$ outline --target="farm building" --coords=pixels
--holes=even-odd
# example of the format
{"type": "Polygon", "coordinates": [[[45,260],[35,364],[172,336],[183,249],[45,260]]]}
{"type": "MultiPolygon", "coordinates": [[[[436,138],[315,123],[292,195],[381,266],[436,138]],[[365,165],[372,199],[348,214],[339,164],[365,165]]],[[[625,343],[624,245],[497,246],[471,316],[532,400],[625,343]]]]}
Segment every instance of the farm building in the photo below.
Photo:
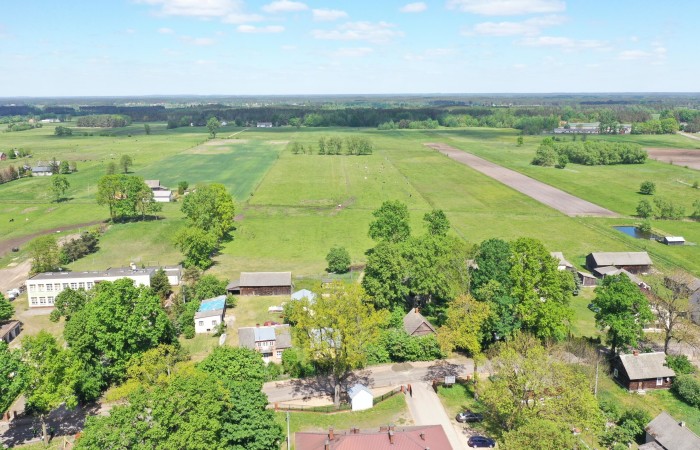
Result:
{"type": "Polygon", "coordinates": [[[49,176],[53,175],[53,170],[51,166],[36,166],[31,168],[32,174],[32,176],[49,176]]]}
{"type": "MultiPolygon", "coordinates": [[[[26,283],[28,295],[29,307],[41,307],[54,306],[55,297],[66,288],[91,290],[96,283],[104,281],[112,282],[122,278],[131,278],[136,285],[150,286],[151,278],[160,267],[151,267],[139,268],[133,264],[129,267],[112,268],[102,271],[68,272],[47,272],[38,274],[28,279],[26,283]]],[[[178,285],[181,277],[181,266],[165,266],[163,268],[171,285],[178,285]]]]}
{"type": "Polygon", "coordinates": [[[564,270],[568,270],[575,273],[575,269],[573,265],[565,259],[563,253],[561,252],[551,252],[550,255],[555,258],[558,262],[558,270],[562,271],[564,270]]]}
{"type": "Polygon", "coordinates": [[[238,329],[239,341],[239,346],[258,351],[262,356],[265,363],[273,362],[277,363],[281,363],[282,354],[284,350],[291,347],[291,340],[290,327],[287,323],[283,325],[247,327],[242,327],[238,329]]]}
{"type": "Polygon", "coordinates": [[[590,253],[586,258],[586,264],[589,270],[594,271],[598,268],[609,266],[615,267],[619,269],[624,269],[632,273],[643,273],[649,271],[653,264],[647,252],[602,252],[598,253],[590,253]]]}
{"type": "Polygon", "coordinates": [[[700,437],[687,428],[684,422],[679,422],[666,412],[664,410],[650,422],[645,429],[645,444],[639,446],[639,450],[656,450],[660,449],[687,450],[693,450],[700,449],[700,437]]]}
{"type": "Polygon", "coordinates": [[[242,272],[238,281],[231,282],[227,287],[227,292],[236,295],[257,295],[261,296],[284,295],[291,296],[292,290],[291,272],[242,272]]]}
{"type": "Polygon", "coordinates": [[[0,328],[0,340],[1,340],[8,344],[18,336],[21,330],[21,321],[13,320],[3,324],[0,328]]]}
{"type": "Polygon", "coordinates": [[[270,122],[257,122],[256,128],[272,128],[273,126],[274,125],[270,122]]]}
{"type": "Polygon", "coordinates": [[[683,245],[685,244],[685,240],[683,237],[679,236],[666,236],[662,238],[661,242],[666,245],[683,245]]]}
{"type": "Polygon", "coordinates": [[[154,192],[153,190],[154,201],[157,202],[171,202],[173,197],[173,194],[171,190],[155,190],[154,192]]]}
{"type": "Polygon", "coordinates": [[[632,273],[624,269],[619,269],[613,266],[603,266],[605,267],[600,267],[594,270],[594,274],[600,278],[604,278],[610,276],[618,275],[622,274],[626,276],[635,284],[641,289],[647,291],[651,287],[638,277],[632,273]]]}
{"type": "Polygon", "coordinates": [[[332,427],[326,432],[295,432],[295,450],[356,450],[379,449],[406,450],[453,450],[445,431],[441,425],[425,425],[419,426],[397,427],[390,425],[379,429],[363,430],[357,428],[341,431],[335,431],[332,427]]]}
{"type": "Polygon", "coordinates": [[[631,354],[623,354],[616,356],[612,362],[613,374],[614,380],[630,391],[650,389],[669,389],[676,375],[674,371],[666,366],[666,356],[664,352],[640,353],[636,350],[631,354]]]}
{"type": "Polygon", "coordinates": [[[436,333],[434,326],[419,312],[418,308],[413,308],[403,318],[404,329],[409,336],[419,336],[436,333]]]}
{"type": "Polygon", "coordinates": [[[374,400],[374,396],[371,390],[366,386],[358,383],[348,389],[348,396],[350,400],[352,411],[357,411],[369,409],[373,407],[374,400]]]}
{"type": "Polygon", "coordinates": [[[195,333],[209,333],[215,331],[219,324],[223,322],[224,318],[226,303],[226,296],[224,295],[201,301],[199,308],[194,317],[195,333]]]}
{"type": "Polygon", "coordinates": [[[581,271],[577,271],[577,274],[581,284],[581,286],[586,287],[593,287],[597,286],[598,280],[595,276],[589,273],[581,271]]]}

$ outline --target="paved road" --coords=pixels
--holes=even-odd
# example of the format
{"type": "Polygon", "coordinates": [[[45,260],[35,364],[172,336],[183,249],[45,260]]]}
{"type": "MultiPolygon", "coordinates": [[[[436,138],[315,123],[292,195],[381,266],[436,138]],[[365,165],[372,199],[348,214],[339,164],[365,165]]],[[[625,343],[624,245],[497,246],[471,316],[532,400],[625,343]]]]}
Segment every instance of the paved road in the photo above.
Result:
{"type": "MultiPolygon", "coordinates": [[[[397,386],[443,378],[447,375],[465,377],[473,372],[473,363],[471,359],[463,358],[456,358],[442,361],[421,362],[381,365],[353,372],[344,382],[341,390],[344,390],[358,382],[373,387],[397,386]]],[[[298,400],[326,395],[332,395],[333,389],[329,377],[317,377],[310,379],[298,379],[282,382],[270,382],[263,385],[263,390],[268,396],[270,403],[298,400]]]]}
{"type": "Polygon", "coordinates": [[[422,381],[417,383],[412,384],[412,396],[406,396],[406,400],[413,419],[416,425],[441,425],[446,433],[451,445],[455,449],[468,449],[468,439],[461,431],[461,427],[452,421],[448,416],[439,398],[428,382],[422,381]]]}

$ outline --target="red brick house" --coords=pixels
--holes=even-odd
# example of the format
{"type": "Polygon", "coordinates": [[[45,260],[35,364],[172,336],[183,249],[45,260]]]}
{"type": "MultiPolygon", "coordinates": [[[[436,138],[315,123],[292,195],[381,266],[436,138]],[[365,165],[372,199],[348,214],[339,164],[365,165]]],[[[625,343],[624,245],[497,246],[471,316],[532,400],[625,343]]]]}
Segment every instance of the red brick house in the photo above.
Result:
{"type": "Polygon", "coordinates": [[[672,369],[666,366],[666,356],[664,352],[642,353],[635,351],[631,354],[619,355],[614,358],[612,362],[612,373],[614,380],[624,387],[631,391],[651,389],[669,389],[676,375],[672,369]]]}

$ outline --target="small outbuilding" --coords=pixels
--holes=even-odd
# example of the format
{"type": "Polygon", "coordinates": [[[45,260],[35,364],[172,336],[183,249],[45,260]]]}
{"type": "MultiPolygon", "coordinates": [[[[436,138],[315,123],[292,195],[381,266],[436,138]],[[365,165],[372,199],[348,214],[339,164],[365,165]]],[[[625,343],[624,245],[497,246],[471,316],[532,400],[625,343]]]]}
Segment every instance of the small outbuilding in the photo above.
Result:
{"type": "Polygon", "coordinates": [[[586,287],[593,287],[597,286],[598,280],[595,276],[589,273],[581,271],[578,271],[577,274],[581,284],[581,286],[586,287]]]}
{"type": "Polygon", "coordinates": [[[653,449],[684,450],[695,450],[700,449],[700,437],[686,427],[685,423],[678,421],[664,411],[657,416],[646,426],[645,443],[638,448],[641,450],[653,449]]]}
{"type": "Polygon", "coordinates": [[[631,391],[651,389],[669,389],[676,375],[674,371],[666,365],[666,356],[664,352],[642,353],[635,351],[631,354],[625,354],[619,355],[614,358],[612,363],[613,373],[613,378],[622,386],[631,391]]]}
{"type": "Polygon", "coordinates": [[[291,272],[242,272],[239,280],[231,283],[227,286],[227,292],[234,295],[262,296],[285,295],[291,296],[292,292],[292,287],[291,272]]]}
{"type": "Polygon", "coordinates": [[[683,237],[679,236],[664,236],[661,241],[663,244],[670,245],[683,245],[685,244],[685,240],[683,237]]]}
{"type": "Polygon", "coordinates": [[[562,271],[567,270],[572,272],[576,271],[574,267],[570,262],[566,260],[562,252],[550,252],[550,255],[558,261],[558,270],[562,271]]]}
{"type": "Polygon", "coordinates": [[[195,331],[197,333],[209,333],[215,331],[219,324],[223,322],[224,318],[226,302],[226,298],[225,294],[220,296],[202,301],[194,319],[195,331]]]}
{"type": "Polygon", "coordinates": [[[21,322],[14,320],[3,324],[0,328],[0,339],[8,344],[18,336],[21,330],[21,322]]]}
{"type": "Polygon", "coordinates": [[[357,411],[369,409],[373,407],[374,396],[371,390],[367,387],[363,385],[358,383],[351,387],[348,391],[348,395],[352,407],[352,411],[357,411]]]}
{"type": "Polygon", "coordinates": [[[436,334],[435,327],[420,313],[418,308],[413,308],[403,317],[404,331],[410,336],[421,336],[431,334],[436,334]]]}

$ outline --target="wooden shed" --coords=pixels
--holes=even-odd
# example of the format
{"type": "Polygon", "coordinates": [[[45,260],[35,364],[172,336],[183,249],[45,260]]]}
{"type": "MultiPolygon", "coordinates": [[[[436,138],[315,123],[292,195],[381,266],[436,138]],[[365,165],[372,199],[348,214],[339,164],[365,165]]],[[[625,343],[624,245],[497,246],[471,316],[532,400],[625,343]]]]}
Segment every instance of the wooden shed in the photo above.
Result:
{"type": "Polygon", "coordinates": [[[650,270],[653,263],[647,252],[601,252],[597,253],[590,253],[586,258],[586,264],[589,270],[594,271],[598,268],[602,267],[611,266],[620,269],[624,269],[635,274],[647,272],[650,270]]]}
{"type": "Polygon", "coordinates": [[[239,281],[230,283],[227,287],[227,292],[236,295],[249,295],[263,296],[284,295],[291,296],[292,290],[291,272],[242,272],[239,281]]]}
{"type": "Polygon", "coordinates": [[[619,384],[631,391],[651,389],[669,389],[676,375],[674,371],[666,365],[666,356],[664,352],[642,353],[635,351],[631,354],[624,354],[616,356],[612,361],[613,377],[619,384]]]}

